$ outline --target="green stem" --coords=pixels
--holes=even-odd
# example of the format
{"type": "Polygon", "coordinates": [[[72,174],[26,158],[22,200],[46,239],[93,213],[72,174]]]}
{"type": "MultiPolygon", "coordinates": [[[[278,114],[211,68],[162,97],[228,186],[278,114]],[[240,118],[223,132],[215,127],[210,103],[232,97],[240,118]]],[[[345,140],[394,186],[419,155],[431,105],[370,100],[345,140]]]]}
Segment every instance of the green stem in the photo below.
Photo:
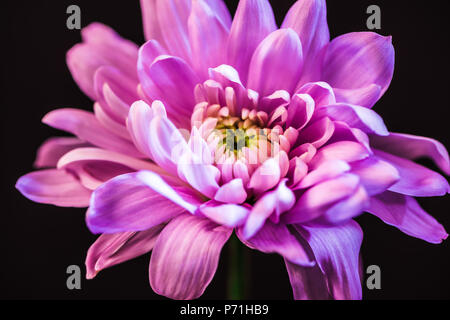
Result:
{"type": "Polygon", "coordinates": [[[239,240],[234,234],[230,240],[229,255],[229,267],[228,290],[228,300],[242,300],[246,298],[246,290],[247,292],[246,279],[248,282],[248,272],[246,272],[248,267],[248,258],[246,255],[245,248],[239,240]]]}

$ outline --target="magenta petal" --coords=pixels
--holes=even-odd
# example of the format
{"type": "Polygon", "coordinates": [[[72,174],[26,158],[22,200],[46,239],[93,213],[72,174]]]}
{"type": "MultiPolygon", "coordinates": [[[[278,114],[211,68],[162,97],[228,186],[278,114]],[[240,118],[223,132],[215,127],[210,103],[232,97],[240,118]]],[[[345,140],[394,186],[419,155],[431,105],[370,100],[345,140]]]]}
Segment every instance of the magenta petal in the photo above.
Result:
{"type": "Polygon", "coordinates": [[[84,147],[88,147],[89,143],[73,137],[53,137],[55,138],[50,138],[43,143],[38,150],[36,159],[34,165],[37,168],[56,167],[57,162],[63,155],[72,150],[77,148],[84,147]]]}
{"type": "Polygon", "coordinates": [[[433,139],[406,134],[394,133],[390,133],[390,135],[386,137],[371,136],[370,141],[373,146],[378,149],[397,156],[413,160],[423,157],[430,157],[442,171],[448,175],[450,175],[450,162],[448,153],[445,147],[439,142],[433,139]]]}
{"type": "Polygon", "coordinates": [[[366,87],[355,89],[341,89],[335,88],[334,90],[336,97],[337,102],[348,103],[361,106],[368,108],[372,108],[379,99],[381,95],[381,86],[374,84],[372,84],[366,87]]]}
{"type": "Polygon", "coordinates": [[[309,143],[318,149],[328,142],[328,141],[332,136],[334,132],[335,128],[333,121],[328,117],[324,117],[320,119],[313,122],[303,129],[300,134],[297,143],[300,144],[309,143]]]}
{"type": "Polygon", "coordinates": [[[361,32],[357,33],[351,33],[343,35],[333,40],[328,47],[323,66],[323,80],[329,83],[332,87],[342,89],[355,89],[364,88],[373,84],[377,85],[381,87],[381,96],[385,93],[393,77],[395,54],[391,39],[391,37],[384,37],[375,33],[369,32],[361,32]]]}
{"type": "Polygon", "coordinates": [[[443,240],[447,239],[448,235],[443,226],[440,224],[432,217],[425,212],[414,198],[391,192],[386,192],[371,199],[371,207],[367,209],[368,212],[373,214],[388,224],[396,227],[406,234],[426,241],[435,244],[440,244],[443,240]]]}
{"type": "Polygon", "coordinates": [[[249,213],[249,209],[244,206],[233,204],[225,204],[215,201],[210,201],[203,204],[198,210],[201,214],[219,224],[227,227],[232,228],[236,227],[240,225],[244,222],[247,217],[249,213]]]}
{"type": "Polygon", "coordinates": [[[189,37],[192,50],[192,62],[195,69],[205,80],[208,76],[208,68],[218,66],[225,62],[225,54],[223,47],[228,38],[228,29],[207,3],[203,1],[193,1],[191,13],[188,22],[189,37]]]}
{"type": "Polygon", "coordinates": [[[75,176],[63,170],[51,169],[32,172],[19,178],[16,184],[16,188],[26,197],[31,200],[40,203],[51,204],[63,207],[87,207],[89,204],[89,200],[91,195],[91,191],[83,187],[75,176]]]}
{"type": "Polygon", "coordinates": [[[305,66],[304,75],[302,78],[302,82],[307,82],[313,80],[318,80],[321,65],[317,60],[319,54],[326,44],[328,44],[330,37],[327,22],[326,11],[326,4],[325,0],[302,0],[295,3],[288,12],[281,27],[284,28],[291,28],[299,35],[303,48],[303,54],[305,58],[305,66]]]}
{"type": "Polygon", "coordinates": [[[85,263],[86,265],[86,279],[93,279],[99,271],[132,259],[144,254],[152,250],[157,238],[164,226],[163,224],[144,231],[136,232],[128,232],[112,234],[101,234],[91,246],[88,251],[85,263]]]}
{"type": "Polygon", "coordinates": [[[278,224],[274,224],[267,221],[263,228],[260,229],[257,234],[250,239],[243,237],[241,233],[241,229],[237,229],[237,234],[239,238],[244,244],[253,249],[255,249],[265,253],[278,253],[286,259],[291,262],[298,265],[311,267],[315,264],[308,256],[304,247],[299,241],[289,230],[286,225],[278,224]]]}
{"type": "Polygon", "coordinates": [[[348,124],[350,127],[357,128],[367,133],[385,136],[390,135],[384,123],[382,118],[376,113],[372,110],[364,107],[353,105],[340,103],[340,104],[331,105],[324,108],[320,109],[321,114],[326,115],[334,120],[338,121],[342,121],[348,124]]]}
{"type": "Polygon", "coordinates": [[[261,96],[267,96],[278,90],[284,89],[290,93],[293,93],[302,73],[303,62],[302,45],[298,36],[292,29],[280,29],[269,34],[260,44],[255,51],[251,60],[249,69],[248,88],[252,89],[260,93],[261,96]]]}
{"type": "Polygon", "coordinates": [[[292,263],[285,259],[286,268],[288,273],[293,293],[294,300],[327,300],[331,299],[327,286],[326,279],[318,265],[311,267],[305,267],[292,263]]]}
{"type": "Polygon", "coordinates": [[[263,39],[277,28],[273,12],[268,0],[242,0],[239,3],[231,28],[227,48],[228,64],[232,65],[239,73],[245,85],[247,82],[249,65],[255,50],[263,39]]]}
{"type": "Polygon", "coordinates": [[[369,194],[371,196],[381,193],[385,191],[394,184],[399,181],[400,177],[398,172],[396,168],[387,162],[383,161],[377,159],[372,157],[352,164],[352,173],[359,176],[362,184],[369,194]]]}
{"type": "Polygon", "coordinates": [[[294,128],[299,130],[303,128],[308,124],[312,117],[314,113],[315,107],[315,102],[311,96],[307,94],[295,94],[292,98],[288,107],[288,116],[286,122],[286,126],[290,126],[294,128]]]}
{"type": "Polygon", "coordinates": [[[278,223],[281,214],[291,209],[295,202],[295,195],[286,185],[286,180],[283,180],[279,185],[276,190],[264,194],[255,204],[251,210],[248,218],[242,231],[242,239],[250,239],[263,227],[267,219],[273,215],[274,219],[274,222],[278,223]]]}
{"type": "Polygon", "coordinates": [[[327,280],[329,290],[332,297],[337,300],[360,300],[362,297],[362,291],[361,282],[359,274],[359,253],[363,235],[362,230],[356,222],[351,221],[347,223],[339,226],[328,228],[319,228],[302,226],[296,225],[297,229],[302,236],[309,244],[321,269],[327,280]]]}
{"type": "Polygon", "coordinates": [[[181,195],[190,192],[182,188],[175,190],[156,174],[149,171],[141,171],[141,172],[122,175],[114,178],[110,180],[95,190],[92,196],[89,210],[86,218],[89,229],[94,233],[114,233],[128,231],[140,231],[145,230],[165,222],[188,210],[195,211],[199,203],[195,201],[192,197],[186,199],[181,195]]]}
{"type": "Polygon", "coordinates": [[[346,172],[350,171],[351,167],[345,162],[340,160],[331,160],[324,163],[316,169],[309,172],[301,181],[296,187],[295,189],[305,189],[327,180],[333,179],[337,177],[346,172]]]}
{"type": "Polygon", "coordinates": [[[156,2],[156,9],[152,14],[157,16],[161,32],[164,38],[164,43],[170,54],[180,57],[189,62],[191,55],[191,50],[188,37],[188,28],[187,23],[189,15],[191,11],[191,0],[166,0],[156,2]]]}
{"type": "Polygon", "coordinates": [[[72,133],[81,139],[91,143],[96,146],[115,151],[139,158],[144,157],[134,146],[131,142],[122,138],[118,137],[103,127],[93,114],[84,110],[74,109],[57,109],[47,114],[42,121],[46,124],[52,127],[72,133]]]}
{"type": "Polygon", "coordinates": [[[220,254],[223,246],[232,233],[232,229],[219,226],[208,219],[204,219],[185,214],[174,219],[164,228],[154,246],[149,269],[151,286],[156,293],[177,300],[188,300],[197,298],[201,296],[213,277],[217,268],[220,254]]]}
{"type": "Polygon", "coordinates": [[[317,109],[321,107],[331,105],[336,103],[336,99],[333,88],[331,88],[329,84],[325,82],[313,82],[311,83],[307,83],[302,86],[297,90],[296,94],[306,94],[310,96],[314,100],[315,104],[315,108],[317,109]]]}
{"type": "Polygon", "coordinates": [[[391,191],[411,196],[420,197],[442,196],[446,194],[450,191],[450,187],[446,179],[439,174],[427,168],[417,164],[409,160],[398,157],[378,150],[374,150],[374,154],[380,159],[388,162],[396,168],[400,177],[399,181],[388,189],[391,191]]]}
{"type": "Polygon", "coordinates": [[[316,219],[322,215],[335,204],[349,197],[355,193],[359,186],[359,179],[356,175],[350,174],[344,174],[336,178],[323,182],[312,187],[300,196],[294,207],[288,213],[283,216],[283,221],[287,223],[301,223],[316,219]]]}
{"type": "Polygon", "coordinates": [[[255,192],[260,193],[270,189],[276,186],[279,181],[281,176],[281,172],[279,164],[274,158],[267,159],[252,175],[248,187],[255,190],[255,192]]]}

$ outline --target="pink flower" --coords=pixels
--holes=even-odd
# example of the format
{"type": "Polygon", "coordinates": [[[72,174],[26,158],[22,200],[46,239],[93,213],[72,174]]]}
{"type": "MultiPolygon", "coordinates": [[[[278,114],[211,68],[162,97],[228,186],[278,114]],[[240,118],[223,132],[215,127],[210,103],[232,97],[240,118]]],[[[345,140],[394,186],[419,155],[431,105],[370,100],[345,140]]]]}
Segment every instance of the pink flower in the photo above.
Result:
{"type": "Polygon", "coordinates": [[[175,299],[192,299],[201,296],[214,275],[222,248],[233,232],[249,247],[267,253],[278,253],[285,259],[295,299],[360,299],[362,294],[358,265],[362,231],[353,218],[367,211],[409,235],[436,244],[447,238],[446,230],[422,209],[413,197],[445,196],[449,191],[448,181],[439,174],[410,161],[423,156],[431,157],[443,172],[450,174],[450,162],[446,149],[436,140],[389,132],[380,116],[371,109],[389,87],[394,68],[394,49],[390,39],[374,33],[350,33],[329,41],[325,0],[302,0],[294,3],[279,30],[267,0],[241,0],[233,22],[222,0],[141,0],[147,41],[141,48],[121,38],[106,26],[94,23],[82,31],[83,41],[68,52],[67,61],[73,76],[83,91],[95,101],[93,113],[70,109],[56,110],[44,117],[43,123],[74,134],[78,138],[52,138],[39,149],[36,167],[50,167],[19,178],[16,188],[33,201],[61,206],[89,207],[86,218],[90,230],[101,235],[89,250],[86,262],[88,279],[103,269],[151,251],[150,284],[156,293],[175,299]]]}

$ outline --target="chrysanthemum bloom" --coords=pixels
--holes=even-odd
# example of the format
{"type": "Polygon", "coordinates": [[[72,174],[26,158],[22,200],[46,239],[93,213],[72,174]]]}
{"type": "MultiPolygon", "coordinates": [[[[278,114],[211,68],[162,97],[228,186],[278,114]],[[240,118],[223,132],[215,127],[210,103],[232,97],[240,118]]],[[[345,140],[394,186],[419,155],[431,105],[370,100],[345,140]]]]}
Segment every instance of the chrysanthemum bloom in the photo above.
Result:
{"type": "Polygon", "coordinates": [[[34,201],[62,206],[89,207],[86,218],[90,230],[101,235],[89,250],[86,262],[88,279],[100,270],[151,251],[150,284],[156,293],[175,299],[192,299],[201,296],[216,271],[221,250],[234,231],[246,246],[267,253],[278,253],[285,259],[295,299],[360,299],[362,291],[358,269],[362,231],[353,218],[366,211],[409,235],[438,244],[448,236],[443,227],[420,207],[414,197],[442,196],[449,192],[448,181],[440,175],[410,160],[428,155],[447,175],[450,171],[449,155],[440,143],[432,139],[388,132],[381,117],[371,109],[388,88],[394,71],[394,50],[390,38],[373,33],[350,33],[329,41],[325,0],[299,0],[289,11],[280,29],[276,25],[271,7],[267,0],[241,0],[233,22],[222,0],[141,0],[147,41],[140,49],[101,24],[92,24],[82,31],[83,41],[68,52],[67,61],[73,76],[83,91],[95,101],[94,114],[78,110],[62,109],[51,112],[42,120],[50,126],[73,133],[78,138],[54,138],[45,143],[38,153],[37,166],[51,168],[31,173],[19,179],[17,187],[26,196],[34,201]]]}

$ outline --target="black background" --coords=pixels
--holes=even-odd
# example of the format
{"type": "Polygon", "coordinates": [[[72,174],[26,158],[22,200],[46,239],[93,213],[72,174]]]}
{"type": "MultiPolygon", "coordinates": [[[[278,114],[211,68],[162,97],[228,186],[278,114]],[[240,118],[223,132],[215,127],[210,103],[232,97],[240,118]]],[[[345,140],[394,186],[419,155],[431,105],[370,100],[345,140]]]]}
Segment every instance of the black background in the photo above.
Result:
{"type": "MultiPolygon", "coordinates": [[[[79,31],[66,29],[66,8],[72,4],[80,5],[82,14],[82,27],[96,20],[111,26],[123,36],[142,45],[143,39],[139,3],[135,1],[83,1],[71,0],[41,1],[2,1],[1,19],[2,86],[1,90],[2,174],[0,249],[0,299],[165,299],[152,292],[148,282],[148,255],[101,272],[93,281],[82,280],[82,290],[69,291],[66,287],[66,267],[73,264],[81,266],[84,274],[84,262],[86,251],[95,238],[86,228],[83,209],[69,209],[37,204],[25,199],[14,187],[17,178],[31,170],[37,148],[46,138],[63,134],[40,123],[40,119],[49,111],[61,107],[92,108],[92,102],[77,88],[65,64],[65,52],[80,40],[79,31]]],[[[390,131],[434,137],[450,148],[449,125],[449,92],[448,12],[445,0],[415,1],[344,1],[328,0],[328,21],[332,38],[348,32],[366,31],[366,7],[376,3],[382,8],[382,35],[392,35],[396,53],[395,75],[390,89],[374,109],[383,117],[390,131]]],[[[364,299],[448,299],[450,295],[450,246],[448,241],[440,245],[433,245],[409,237],[367,214],[358,219],[365,232],[362,253],[365,266],[376,264],[382,268],[382,289],[371,291],[364,289],[364,299]]],[[[291,299],[289,280],[281,258],[275,255],[267,255],[248,250],[251,256],[251,282],[250,299],[291,299]]],[[[226,290],[227,251],[225,247],[215,278],[201,299],[224,299],[226,290]]],[[[450,230],[450,197],[419,199],[422,206],[450,230]]],[[[271,1],[279,25],[293,1],[271,1]]],[[[236,1],[226,1],[233,13],[237,5],[236,1]]],[[[431,162],[422,162],[433,167],[431,162]]]]}

